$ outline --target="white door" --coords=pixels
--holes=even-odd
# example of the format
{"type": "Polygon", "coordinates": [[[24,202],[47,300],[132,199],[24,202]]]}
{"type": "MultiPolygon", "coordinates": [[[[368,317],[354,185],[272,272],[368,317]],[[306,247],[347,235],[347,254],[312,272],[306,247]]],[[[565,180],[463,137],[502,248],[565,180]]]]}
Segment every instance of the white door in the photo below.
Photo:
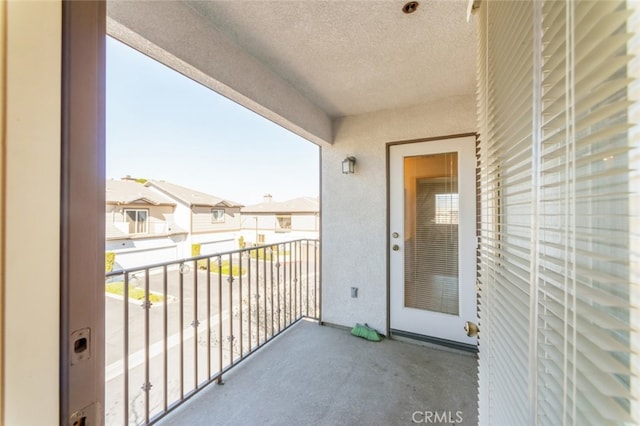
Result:
{"type": "Polygon", "coordinates": [[[390,265],[390,321],[392,330],[402,331],[475,346],[476,338],[467,336],[463,329],[467,321],[476,322],[476,233],[475,136],[396,145],[390,147],[390,265]]]}

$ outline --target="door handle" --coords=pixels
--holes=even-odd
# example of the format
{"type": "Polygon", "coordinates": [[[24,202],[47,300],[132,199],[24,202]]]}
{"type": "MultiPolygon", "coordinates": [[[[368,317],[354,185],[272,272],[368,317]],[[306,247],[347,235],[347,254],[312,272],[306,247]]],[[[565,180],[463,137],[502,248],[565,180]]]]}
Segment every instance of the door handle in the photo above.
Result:
{"type": "Polygon", "coordinates": [[[399,251],[400,249],[399,245],[396,244],[392,246],[392,250],[395,251],[399,251]]]}
{"type": "Polygon", "coordinates": [[[479,331],[478,327],[475,323],[468,321],[467,321],[464,326],[464,330],[467,336],[471,337],[475,337],[478,333],[479,331]]]}

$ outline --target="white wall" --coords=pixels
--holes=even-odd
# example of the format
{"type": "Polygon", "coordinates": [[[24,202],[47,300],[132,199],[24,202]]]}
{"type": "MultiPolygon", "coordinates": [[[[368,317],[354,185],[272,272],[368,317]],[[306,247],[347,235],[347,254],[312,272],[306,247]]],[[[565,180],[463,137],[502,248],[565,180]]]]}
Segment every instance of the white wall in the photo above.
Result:
{"type": "Polygon", "coordinates": [[[106,242],[106,251],[110,251],[116,253],[115,262],[119,268],[125,269],[176,260],[185,256],[182,256],[185,236],[182,234],[169,237],[147,238],[112,240],[106,242]]]}
{"type": "Polygon", "coordinates": [[[61,52],[61,3],[53,0],[45,2],[6,2],[8,23],[2,22],[0,26],[6,25],[7,43],[6,119],[6,210],[3,220],[6,231],[3,285],[5,293],[4,370],[4,413],[0,423],[7,425],[38,425],[57,424],[59,415],[59,277],[60,182],[61,52]]]}
{"type": "Polygon", "coordinates": [[[292,231],[297,232],[302,232],[306,231],[312,234],[315,230],[316,236],[318,231],[319,223],[319,214],[295,214],[295,213],[291,215],[291,222],[292,231]]]}
{"type": "Polygon", "coordinates": [[[387,314],[387,283],[386,226],[387,222],[386,181],[386,143],[396,141],[474,132],[476,128],[475,105],[475,94],[449,98],[432,103],[400,110],[390,110],[338,119],[335,125],[335,137],[333,146],[322,148],[322,274],[323,296],[322,319],[326,322],[346,326],[365,322],[386,334],[387,314]],[[341,173],[341,162],[348,154],[357,158],[355,174],[347,175],[341,173]],[[358,298],[350,298],[350,287],[359,287],[358,298]]]}
{"type": "Polygon", "coordinates": [[[239,249],[237,235],[239,238],[239,234],[224,234],[227,238],[223,238],[223,235],[213,237],[215,238],[210,237],[207,239],[200,242],[201,246],[201,255],[206,255],[229,251],[235,250],[239,249]]]}

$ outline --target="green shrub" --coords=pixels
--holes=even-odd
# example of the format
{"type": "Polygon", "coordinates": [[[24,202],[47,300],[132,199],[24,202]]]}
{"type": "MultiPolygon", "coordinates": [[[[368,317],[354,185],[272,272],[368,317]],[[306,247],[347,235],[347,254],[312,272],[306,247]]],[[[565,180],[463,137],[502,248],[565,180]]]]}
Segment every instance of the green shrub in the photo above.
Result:
{"type": "MultiPolygon", "coordinates": [[[[210,263],[210,269],[212,273],[216,273],[221,272],[222,275],[229,275],[230,271],[230,266],[228,261],[223,261],[220,269],[216,263],[213,259],[210,263]]],[[[232,274],[235,278],[246,273],[246,269],[243,267],[241,271],[238,264],[233,264],[232,268],[232,274]]],[[[205,270],[207,265],[206,260],[207,259],[203,259],[198,262],[198,269],[205,270]]]]}
{"type": "Polygon", "coordinates": [[[265,259],[268,261],[272,260],[272,256],[274,258],[279,254],[281,256],[285,256],[289,254],[289,251],[281,250],[278,252],[277,245],[271,246],[272,253],[266,252],[267,248],[254,250],[250,250],[250,257],[253,259],[257,259],[261,260],[265,259]]]}
{"type": "Polygon", "coordinates": [[[242,236],[240,236],[238,240],[239,247],[240,249],[244,249],[246,247],[246,243],[244,237],[242,236]]]}
{"type": "Polygon", "coordinates": [[[192,244],[191,249],[191,255],[192,257],[196,257],[200,255],[201,253],[201,244],[192,244]]]}
{"type": "Polygon", "coordinates": [[[108,251],[110,252],[105,252],[105,272],[112,272],[115,264],[115,259],[116,255],[114,252],[108,251]]]}

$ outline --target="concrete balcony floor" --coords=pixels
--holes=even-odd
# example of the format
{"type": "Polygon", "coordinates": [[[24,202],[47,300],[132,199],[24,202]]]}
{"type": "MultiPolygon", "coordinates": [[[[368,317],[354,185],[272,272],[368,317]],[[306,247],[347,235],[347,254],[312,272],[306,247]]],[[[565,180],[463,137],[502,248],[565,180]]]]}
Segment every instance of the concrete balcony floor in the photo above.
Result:
{"type": "Polygon", "coordinates": [[[213,385],[205,389],[164,418],[159,424],[164,425],[400,425],[416,423],[473,425],[477,423],[477,355],[401,341],[384,339],[380,342],[371,342],[351,335],[348,330],[321,325],[308,321],[301,321],[225,375],[223,386],[213,385]]]}

